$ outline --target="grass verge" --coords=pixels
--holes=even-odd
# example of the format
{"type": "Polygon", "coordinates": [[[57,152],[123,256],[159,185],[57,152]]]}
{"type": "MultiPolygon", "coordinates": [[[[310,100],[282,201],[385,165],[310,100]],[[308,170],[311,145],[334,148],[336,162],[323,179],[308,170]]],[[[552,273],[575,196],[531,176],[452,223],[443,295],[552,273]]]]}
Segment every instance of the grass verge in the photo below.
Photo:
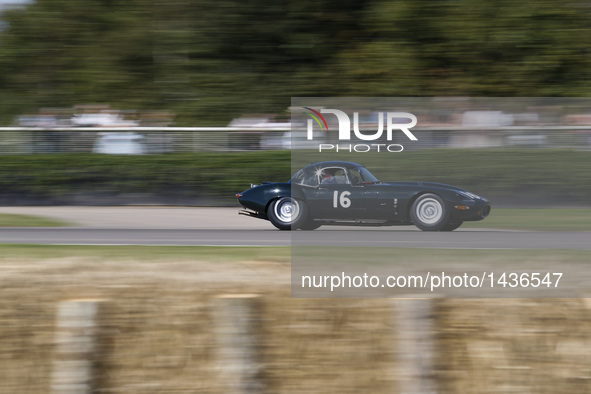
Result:
{"type": "Polygon", "coordinates": [[[290,247],[221,247],[199,246],[132,246],[128,245],[116,246],[41,245],[9,244],[0,244],[0,256],[5,259],[15,257],[37,259],[47,258],[90,257],[108,260],[127,260],[131,259],[143,261],[160,261],[164,260],[173,261],[206,260],[204,261],[235,262],[257,260],[290,261],[290,247]]]}
{"type": "MultiPolygon", "coordinates": [[[[202,261],[225,262],[257,261],[272,261],[289,262],[291,257],[291,247],[244,247],[190,246],[137,246],[123,245],[119,246],[41,245],[13,244],[0,244],[0,260],[14,258],[49,259],[75,257],[90,257],[107,260],[166,261],[202,261]]],[[[349,247],[347,253],[353,261],[391,261],[393,256],[399,261],[403,261],[407,263],[431,261],[442,262],[468,263],[474,261],[474,250],[452,249],[390,248],[371,248],[371,255],[366,248],[349,247]]],[[[583,250],[550,249],[546,250],[487,250],[478,250],[479,261],[505,261],[510,257],[532,260],[540,259],[544,261],[591,261],[591,251],[583,250]]],[[[306,256],[318,256],[321,261],[323,256],[329,258],[335,252],[342,252],[342,248],[307,247],[296,252],[306,256]]]]}
{"type": "Polygon", "coordinates": [[[72,226],[68,222],[42,217],[28,215],[14,214],[0,214],[0,227],[61,227],[72,226]]]}
{"type": "Polygon", "coordinates": [[[301,257],[304,262],[313,262],[318,264],[327,263],[344,263],[356,265],[381,266],[396,269],[404,267],[416,268],[428,264],[435,264],[440,267],[450,264],[457,265],[472,265],[476,267],[492,267],[510,262],[521,263],[557,264],[568,263],[591,263],[591,251],[587,250],[553,249],[514,249],[510,250],[502,249],[459,249],[433,248],[347,247],[310,247],[306,246],[294,250],[294,258],[301,257]]]}

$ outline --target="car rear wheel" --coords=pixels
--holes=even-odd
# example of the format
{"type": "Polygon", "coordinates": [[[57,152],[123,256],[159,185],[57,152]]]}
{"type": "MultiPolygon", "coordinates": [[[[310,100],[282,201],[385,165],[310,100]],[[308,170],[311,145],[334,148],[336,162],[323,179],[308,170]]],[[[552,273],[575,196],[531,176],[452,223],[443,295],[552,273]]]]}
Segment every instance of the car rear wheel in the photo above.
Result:
{"type": "Polygon", "coordinates": [[[418,197],[412,205],[410,212],[411,220],[415,226],[424,231],[439,231],[444,229],[449,222],[449,212],[442,198],[435,194],[429,193],[418,197]]]}
{"type": "Polygon", "coordinates": [[[272,202],[267,209],[267,217],[275,227],[281,230],[294,230],[302,226],[306,221],[308,214],[307,208],[305,203],[294,198],[290,197],[282,197],[272,202]]]}
{"type": "Polygon", "coordinates": [[[300,230],[310,231],[318,228],[321,227],[321,223],[315,221],[311,219],[308,219],[304,224],[299,227],[300,230]]]}

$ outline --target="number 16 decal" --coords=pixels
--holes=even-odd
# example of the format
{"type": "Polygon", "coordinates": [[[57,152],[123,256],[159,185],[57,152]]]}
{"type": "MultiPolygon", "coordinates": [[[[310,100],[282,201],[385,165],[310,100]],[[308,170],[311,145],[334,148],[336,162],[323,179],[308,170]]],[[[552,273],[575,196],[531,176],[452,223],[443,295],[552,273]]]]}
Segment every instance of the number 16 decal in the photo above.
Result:
{"type": "Polygon", "coordinates": [[[335,190],[334,192],[333,199],[333,208],[338,208],[338,205],[342,206],[343,208],[347,208],[351,206],[351,200],[347,197],[352,193],[348,191],[344,191],[340,194],[340,198],[339,196],[339,192],[335,190]]]}

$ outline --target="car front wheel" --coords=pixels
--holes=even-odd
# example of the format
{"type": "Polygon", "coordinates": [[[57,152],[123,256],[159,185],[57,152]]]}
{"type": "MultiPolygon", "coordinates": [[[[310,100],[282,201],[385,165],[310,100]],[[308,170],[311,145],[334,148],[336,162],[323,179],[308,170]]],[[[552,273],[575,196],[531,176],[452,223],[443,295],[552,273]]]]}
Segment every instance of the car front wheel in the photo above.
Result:
{"type": "Polygon", "coordinates": [[[272,202],[267,209],[267,217],[275,227],[281,230],[295,230],[302,226],[305,222],[308,216],[306,204],[303,202],[291,197],[282,197],[272,202]]]}
{"type": "Polygon", "coordinates": [[[424,231],[440,231],[445,229],[449,222],[449,213],[443,199],[435,194],[430,193],[419,196],[412,205],[410,213],[411,219],[415,226],[424,231]]]}

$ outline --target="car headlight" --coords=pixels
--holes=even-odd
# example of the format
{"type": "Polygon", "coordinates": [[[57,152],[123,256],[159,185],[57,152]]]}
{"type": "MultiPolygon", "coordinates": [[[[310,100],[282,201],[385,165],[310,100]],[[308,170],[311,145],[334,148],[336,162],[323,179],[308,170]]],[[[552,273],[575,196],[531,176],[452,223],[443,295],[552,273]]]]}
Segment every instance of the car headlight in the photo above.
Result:
{"type": "Polygon", "coordinates": [[[475,200],[481,199],[479,196],[469,192],[465,191],[459,191],[458,194],[462,196],[470,199],[475,200]]]}

